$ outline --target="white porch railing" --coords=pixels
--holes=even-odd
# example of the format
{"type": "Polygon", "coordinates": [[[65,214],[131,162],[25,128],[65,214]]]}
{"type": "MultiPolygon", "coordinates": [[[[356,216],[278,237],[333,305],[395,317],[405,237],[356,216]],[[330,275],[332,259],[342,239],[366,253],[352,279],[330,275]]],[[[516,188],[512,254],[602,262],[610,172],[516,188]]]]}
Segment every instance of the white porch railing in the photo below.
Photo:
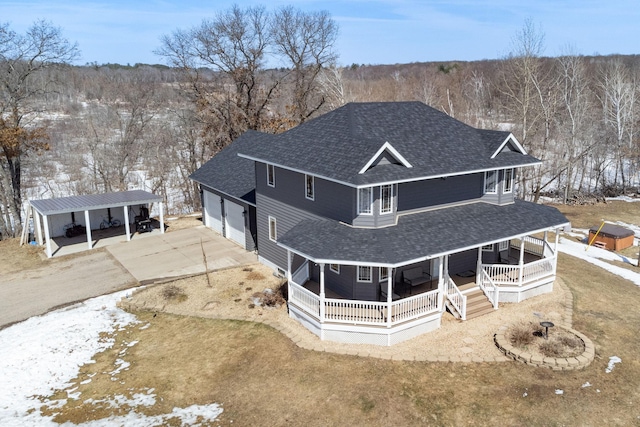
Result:
{"type": "MultiPolygon", "coordinates": [[[[547,243],[543,240],[535,237],[529,236],[524,236],[524,251],[542,257],[544,253],[544,244],[547,243]]],[[[521,244],[519,239],[511,240],[511,247],[519,250],[521,244]]]]}
{"type": "Polygon", "coordinates": [[[290,302],[295,302],[296,305],[309,314],[320,320],[320,297],[314,293],[301,286],[296,283],[290,282],[289,285],[289,293],[288,297],[290,302]]]}
{"type": "Polygon", "coordinates": [[[422,317],[440,311],[437,289],[429,292],[392,302],[391,309],[392,317],[389,323],[388,318],[388,303],[383,302],[325,298],[324,320],[320,318],[320,297],[297,283],[290,282],[289,302],[295,305],[318,320],[325,322],[356,324],[379,326],[388,326],[397,324],[422,317]]]}
{"type": "Polygon", "coordinates": [[[492,280],[493,284],[500,285],[520,286],[525,285],[546,276],[553,274],[553,266],[556,258],[544,258],[534,262],[521,265],[482,264],[482,269],[488,276],[492,280]]]}
{"type": "Polygon", "coordinates": [[[498,308],[499,294],[499,287],[495,285],[495,284],[491,278],[483,268],[481,279],[478,284],[480,288],[496,310],[498,308]]]}
{"type": "Polygon", "coordinates": [[[467,297],[463,294],[460,291],[453,280],[447,275],[445,277],[445,291],[447,299],[450,302],[461,317],[462,320],[466,320],[466,307],[467,297]]]}

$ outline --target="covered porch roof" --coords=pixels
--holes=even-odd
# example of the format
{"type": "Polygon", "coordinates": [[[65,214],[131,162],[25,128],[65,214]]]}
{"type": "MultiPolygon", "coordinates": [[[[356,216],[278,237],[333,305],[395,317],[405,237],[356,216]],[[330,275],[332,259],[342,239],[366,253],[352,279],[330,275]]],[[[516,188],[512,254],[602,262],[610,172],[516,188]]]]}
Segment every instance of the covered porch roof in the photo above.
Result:
{"type": "Polygon", "coordinates": [[[512,204],[501,206],[481,202],[398,216],[397,226],[373,229],[357,228],[332,220],[306,220],[299,223],[278,239],[278,245],[316,262],[344,264],[364,264],[395,267],[531,234],[566,226],[570,222],[556,208],[517,200],[512,204]]]}

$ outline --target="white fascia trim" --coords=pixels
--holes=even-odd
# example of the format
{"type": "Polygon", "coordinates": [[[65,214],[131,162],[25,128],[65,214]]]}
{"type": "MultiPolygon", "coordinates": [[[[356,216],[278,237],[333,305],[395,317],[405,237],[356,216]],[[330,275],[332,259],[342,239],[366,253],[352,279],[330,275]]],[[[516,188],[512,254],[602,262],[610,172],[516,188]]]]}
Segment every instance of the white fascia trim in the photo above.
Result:
{"type": "Polygon", "coordinates": [[[404,166],[408,168],[414,167],[393,147],[387,140],[380,148],[358,173],[362,174],[367,171],[370,167],[375,161],[384,151],[388,151],[392,156],[404,166]]]}
{"type": "Polygon", "coordinates": [[[569,222],[560,224],[535,230],[531,230],[524,233],[485,242],[440,253],[424,256],[394,264],[386,263],[366,263],[362,261],[343,260],[314,258],[310,255],[277,242],[278,246],[282,247],[315,263],[333,264],[363,266],[397,268],[416,263],[445,256],[472,249],[476,249],[486,245],[493,244],[508,240],[519,238],[546,231],[551,231],[560,229],[571,223],[569,222]]]}
{"type": "Polygon", "coordinates": [[[491,159],[495,158],[502,150],[510,140],[513,142],[516,147],[521,153],[521,154],[526,155],[527,153],[525,149],[524,148],[515,137],[514,135],[510,133],[507,137],[493,154],[491,157],[491,159]]]}
{"type": "Polygon", "coordinates": [[[465,175],[493,170],[501,170],[507,168],[519,168],[537,166],[542,164],[542,161],[535,162],[531,163],[511,165],[505,165],[497,167],[478,169],[477,170],[461,171],[450,173],[417,177],[390,181],[377,182],[359,185],[313,173],[275,163],[265,161],[265,160],[242,154],[238,154],[238,156],[261,163],[267,164],[271,164],[280,168],[303,174],[312,174],[316,177],[350,187],[357,188],[355,189],[391,184],[397,184],[401,183],[448,177],[452,176],[465,175]]]}
{"type": "MultiPolygon", "coordinates": [[[[238,202],[256,207],[256,204],[247,201],[237,197],[229,194],[225,192],[209,186],[198,181],[194,180],[194,181],[207,188],[210,188],[222,194],[228,198],[238,202]]],[[[216,194],[203,188],[202,191],[207,191],[213,194],[216,194]]]]}

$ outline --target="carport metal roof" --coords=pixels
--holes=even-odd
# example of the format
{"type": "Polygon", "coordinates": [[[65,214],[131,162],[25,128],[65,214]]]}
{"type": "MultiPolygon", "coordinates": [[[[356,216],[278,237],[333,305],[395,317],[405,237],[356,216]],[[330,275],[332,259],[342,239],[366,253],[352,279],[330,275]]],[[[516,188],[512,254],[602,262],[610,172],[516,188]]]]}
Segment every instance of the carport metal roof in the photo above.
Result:
{"type": "Polygon", "coordinates": [[[31,200],[30,203],[35,210],[42,215],[49,215],[66,213],[128,206],[139,204],[145,204],[163,201],[162,197],[142,190],[127,191],[110,193],[75,196],[36,200],[31,200]]]}

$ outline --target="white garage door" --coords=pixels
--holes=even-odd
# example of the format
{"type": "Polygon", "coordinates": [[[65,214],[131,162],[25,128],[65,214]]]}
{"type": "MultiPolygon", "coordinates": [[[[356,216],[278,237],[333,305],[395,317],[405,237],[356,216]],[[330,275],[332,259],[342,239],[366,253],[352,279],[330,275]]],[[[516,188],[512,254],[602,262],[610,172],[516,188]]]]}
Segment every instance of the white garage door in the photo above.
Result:
{"type": "Polygon", "coordinates": [[[220,197],[208,191],[203,191],[204,207],[204,214],[205,226],[206,226],[222,234],[222,225],[221,204],[220,197]]]}
{"type": "Polygon", "coordinates": [[[226,237],[242,246],[244,249],[245,245],[245,233],[244,214],[243,216],[244,208],[240,205],[236,204],[225,199],[225,229],[226,237]]]}

